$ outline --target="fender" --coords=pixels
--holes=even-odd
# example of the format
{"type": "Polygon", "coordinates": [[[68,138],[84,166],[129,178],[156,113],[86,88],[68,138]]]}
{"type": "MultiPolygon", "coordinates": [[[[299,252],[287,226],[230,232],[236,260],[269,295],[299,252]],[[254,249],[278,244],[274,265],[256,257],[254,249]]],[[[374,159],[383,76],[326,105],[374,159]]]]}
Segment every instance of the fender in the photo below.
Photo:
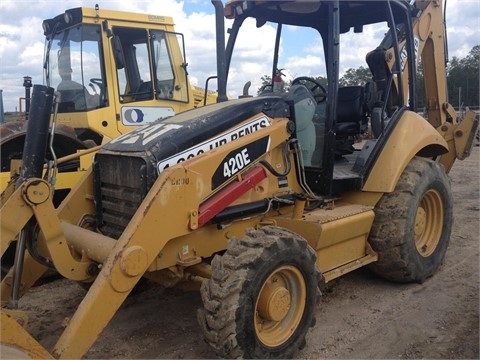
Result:
{"type": "Polygon", "coordinates": [[[394,189],[400,176],[407,165],[414,156],[434,157],[441,154],[448,152],[448,144],[438,131],[422,117],[416,113],[411,111],[405,111],[394,128],[365,182],[362,191],[379,192],[392,192],[394,189]]]}

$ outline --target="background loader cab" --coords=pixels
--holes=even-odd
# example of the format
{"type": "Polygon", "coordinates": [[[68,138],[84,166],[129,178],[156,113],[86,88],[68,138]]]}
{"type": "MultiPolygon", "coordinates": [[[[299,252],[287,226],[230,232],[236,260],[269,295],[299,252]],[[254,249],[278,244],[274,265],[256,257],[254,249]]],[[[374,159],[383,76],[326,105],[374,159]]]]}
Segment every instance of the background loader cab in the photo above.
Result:
{"type": "MultiPolygon", "coordinates": [[[[43,27],[45,38],[44,65],[44,84],[58,90],[58,110],[53,148],[57,159],[73,154],[80,150],[91,149],[138,127],[207,103],[215,103],[216,96],[213,90],[206,95],[204,90],[189,83],[183,34],[175,32],[173,19],[167,16],[151,15],[101,9],[97,6],[93,8],[72,8],[53,18],[44,20],[43,27]]],[[[1,190],[4,190],[10,178],[11,159],[21,159],[28,121],[7,122],[1,126],[1,190]]],[[[58,201],[65,196],[65,191],[71,188],[91,163],[91,155],[86,155],[80,164],[79,158],[63,162],[60,166],[56,186],[58,201]]],[[[54,158],[49,149],[49,159],[54,158]]]]}
{"type": "Polygon", "coordinates": [[[193,107],[193,93],[187,79],[184,44],[182,34],[174,32],[173,19],[169,17],[101,10],[97,9],[79,8],[71,9],[52,19],[45,20],[43,25],[46,38],[45,65],[46,84],[60,91],[59,113],[70,113],[70,120],[79,133],[88,129],[111,139],[130,130],[132,126],[142,125],[193,107]],[[111,115],[118,114],[111,118],[104,113],[106,108],[111,115]]]}

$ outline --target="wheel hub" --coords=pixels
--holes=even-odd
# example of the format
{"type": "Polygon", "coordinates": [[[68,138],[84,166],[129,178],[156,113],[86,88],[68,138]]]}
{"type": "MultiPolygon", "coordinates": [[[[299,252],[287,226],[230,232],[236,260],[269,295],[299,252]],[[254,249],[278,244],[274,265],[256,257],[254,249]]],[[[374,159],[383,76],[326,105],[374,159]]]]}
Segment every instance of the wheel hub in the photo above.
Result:
{"type": "Polygon", "coordinates": [[[291,299],[290,293],[284,286],[279,286],[272,289],[269,287],[263,291],[260,297],[258,307],[259,315],[268,320],[273,321],[279,321],[283,319],[286,315],[290,309],[291,299]]]}
{"type": "Polygon", "coordinates": [[[431,255],[436,249],[441,237],[442,231],[444,214],[441,196],[438,191],[431,189],[425,193],[417,209],[415,220],[414,229],[415,243],[417,250],[421,256],[427,257],[431,255]]]}
{"type": "Polygon", "coordinates": [[[258,294],[255,306],[255,321],[254,325],[257,338],[266,346],[273,347],[279,346],[289,339],[298,327],[305,311],[305,303],[307,295],[307,291],[305,281],[302,272],[294,266],[290,265],[285,265],[276,269],[264,282],[258,294]]]}
{"type": "Polygon", "coordinates": [[[418,207],[415,222],[415,229],[414,227],[415,236],[418,237],[422,235],[425,229],[426,221],[426,214],[425,210],[421,207],[418,207]]]}

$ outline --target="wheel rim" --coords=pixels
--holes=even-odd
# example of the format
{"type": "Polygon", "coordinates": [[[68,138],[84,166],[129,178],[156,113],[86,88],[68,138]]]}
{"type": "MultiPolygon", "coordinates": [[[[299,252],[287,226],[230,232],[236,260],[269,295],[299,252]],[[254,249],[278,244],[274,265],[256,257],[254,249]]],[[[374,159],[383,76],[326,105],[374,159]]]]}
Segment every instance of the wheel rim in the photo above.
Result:
{"type": "Polygon", "coordinates": [[[257,337],[265,346],[274,347],[279,346],[288,340],[294,333],[300,323],[305,310],[305,306],[307,291],[304,277],[299,269],[290,265],[286,265],[275,270],[265,281],[260,291],[256,302],[255,311],[255,330],[257,337]]]}
{"type": "Polygon", "coordinates": [[[437,190],[429,190],[423,197],[417,209],[414,228],[415,242],[417,250],[421,256],[427,257],[431,255],[435,250],[440,241],[443,226],[444,212],[442,199],[437,190]]]}

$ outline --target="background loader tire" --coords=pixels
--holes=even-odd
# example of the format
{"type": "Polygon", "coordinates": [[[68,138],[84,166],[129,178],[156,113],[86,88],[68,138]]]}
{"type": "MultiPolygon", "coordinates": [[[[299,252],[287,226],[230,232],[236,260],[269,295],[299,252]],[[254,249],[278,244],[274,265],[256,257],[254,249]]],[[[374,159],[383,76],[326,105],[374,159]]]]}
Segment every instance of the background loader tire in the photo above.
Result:
{"type": "MultiPolygon", "coordinates": [[[[8,122],[0,126],[0,142],[1,164],[1,172],[10,172],[10,164],[13,159],[22,159],[24,145],[27,131],[28,121],[16,121],[14,122],[8,122]]],[[[63,124],[57,124],[56,127],[54,140],[52,144],[57,158],[73,154],[80,150],[84,150],[97,145],[92,139],[83,140],[78,138],[74,128],[63,124]]],[[[1,277],[5,276],[13,265],[15,256],[16,242],[13,242],[0,259],[1,277]]],[[[76,171],[79,165],[79,159],[60,164],[57,171],[64,172],[76,171]]],[[[53,202],[56,208],[68,194],[69,189],[57,189],[54,194],[53,198],[53,202]]],[[[50,160],[54,159],[47,145],[46,159],[50,160]]]]}
{"type": "Polygon", "coordinates": [[[228,248],[223,256],[215,256],[212,262],[212,278],[202,284],[201,291],[204,308],[199,310],[198,319],[207,341],[219,356],[231,358],[288,358],[305,345],[305,337],[309,328],[314,325],[314,313],[320,294],[318,286],[321,276],[316,264],[316,254],[303,238],[287,230],[274,227],[263,227],[258,230],[249,229],[243,238],[230,240],[228,248]]]}
{"type": "Polygon", "coordinates": [[[378,262],[370,264],[370,268],[377,274],[389,280],[397,282],[422,282],[435,273],[443,261],[450,239],[453,218],[452,209],[452,197],[449,179],[442,166],[427,159],[416,157],[408,165],[401,176],[394,191],[383,195],[375,210],[376,215],[369,240],[372,247],[379,255],[378,262]]]}

